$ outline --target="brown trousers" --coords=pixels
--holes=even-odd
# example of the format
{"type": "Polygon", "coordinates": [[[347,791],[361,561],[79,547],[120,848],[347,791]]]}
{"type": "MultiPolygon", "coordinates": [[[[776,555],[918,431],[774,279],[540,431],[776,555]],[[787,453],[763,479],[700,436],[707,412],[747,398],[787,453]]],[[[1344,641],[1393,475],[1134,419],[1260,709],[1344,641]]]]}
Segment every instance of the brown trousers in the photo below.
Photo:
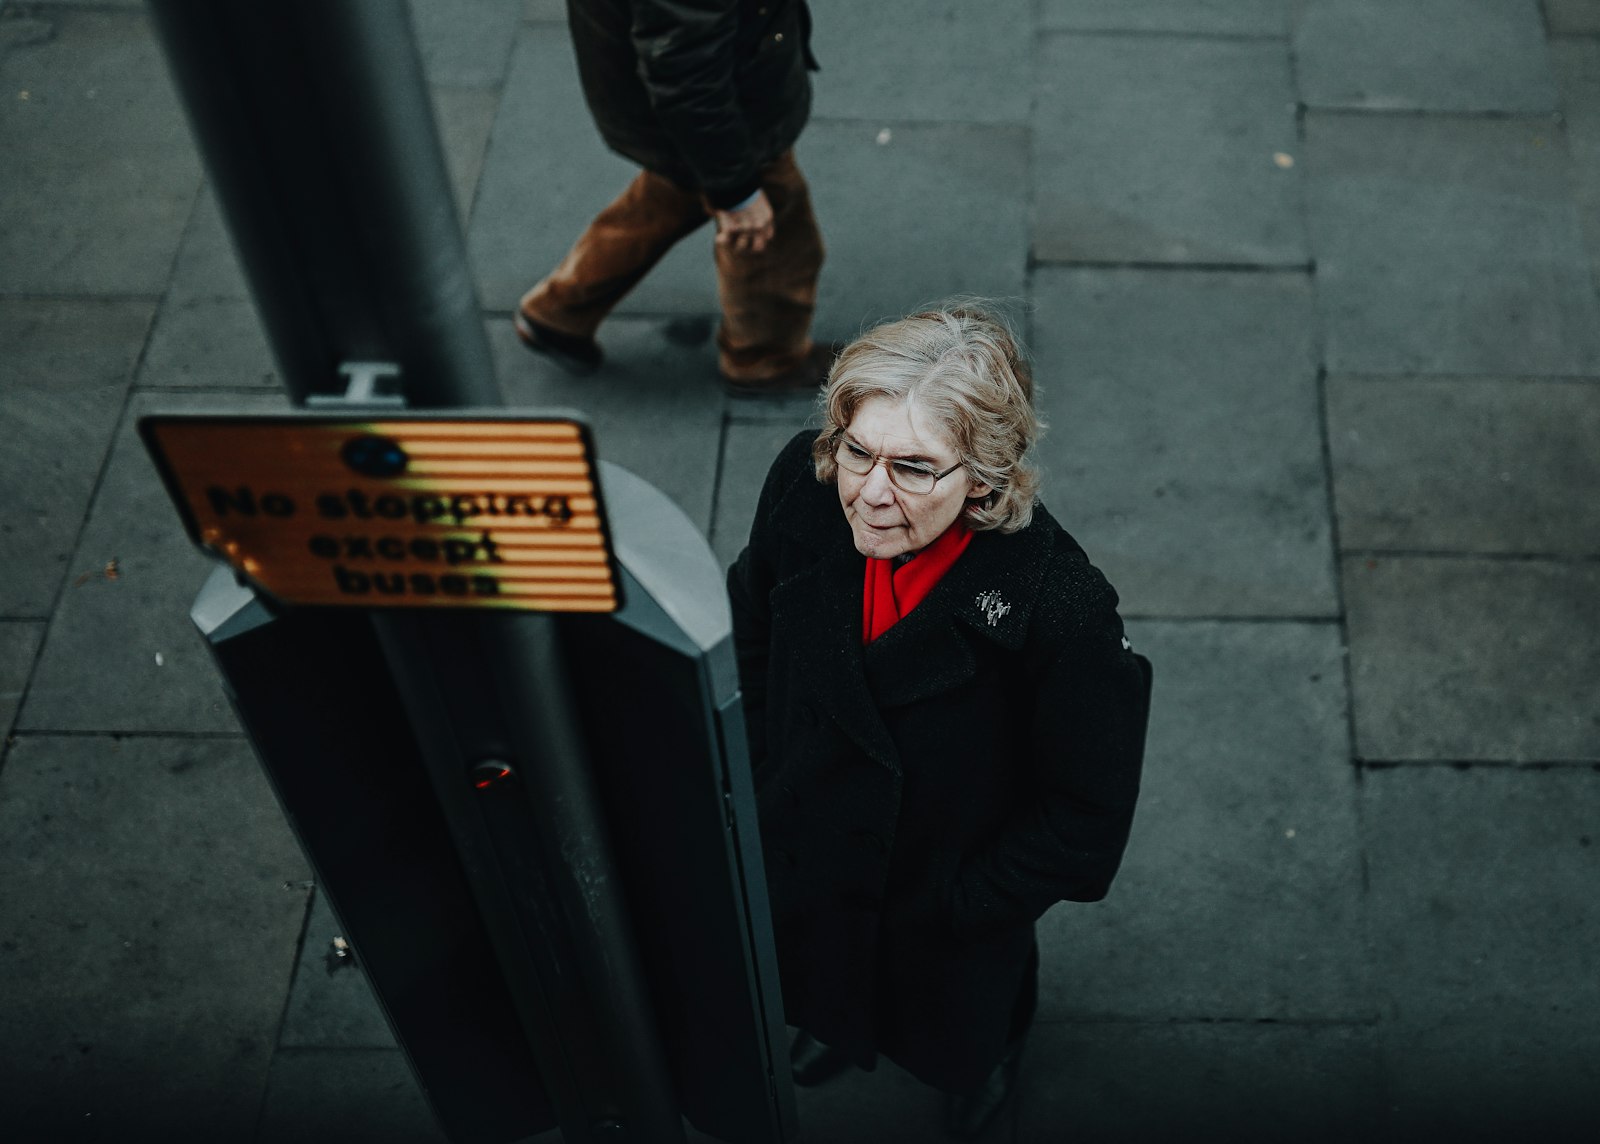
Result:
{"type": "MultiPolygon", "coordinates": [[[[760,172],[761,183],[774,211],[774,238],[761,254],[736,254],[716,245],[715,257],[723,321],[717,338],[722,373],[743,380],[765,380],[799,366],[811,348],[809,333],[824,250],[804,179],[789,150],[760,172]]],[[[591,338],[603,319],[674,244],[708,221],[711,209],[699,195],[646,170],[593,220],[560,264],[519,302],[524,315],[561,332],[591,338]]]]}

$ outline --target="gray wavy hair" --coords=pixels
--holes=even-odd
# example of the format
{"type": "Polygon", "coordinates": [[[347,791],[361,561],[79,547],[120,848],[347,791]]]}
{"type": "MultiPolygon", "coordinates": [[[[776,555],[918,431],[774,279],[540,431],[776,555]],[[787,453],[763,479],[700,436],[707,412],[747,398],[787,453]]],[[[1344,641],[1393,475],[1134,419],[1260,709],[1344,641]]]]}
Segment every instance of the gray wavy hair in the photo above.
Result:
{"type": "Polygon", "coordinates": [[[1040,477],[1028,454],[1044,428],[1034,409],[1032,371],[1008,322],[982,302],[959,300],[875,327],[847,346],[835,361],[821,399],[825,424],[812,446],[817,480],[830,484],[837,480],[836,442],[863,403],[877,396],[914,405],[947,435],[972,478],[992,488],[990,495],[969,503],[965,516],[970,529],[1015,532],[1030,524],[1040,477]]]}

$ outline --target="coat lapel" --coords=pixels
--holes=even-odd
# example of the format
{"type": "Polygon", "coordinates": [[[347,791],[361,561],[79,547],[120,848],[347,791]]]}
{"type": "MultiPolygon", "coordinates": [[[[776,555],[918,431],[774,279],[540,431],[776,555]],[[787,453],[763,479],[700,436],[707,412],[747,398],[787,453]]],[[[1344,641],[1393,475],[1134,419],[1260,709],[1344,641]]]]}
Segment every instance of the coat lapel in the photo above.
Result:
{"type": "Polygon", "coordinates": [[[1047,529],[1037,527],[1007,536],[992,532],[977,533],[965,553],[915,609],[864,650],[865,677],[878,704],[887,707],[906,705],[958,687],[977,671],[973,639],[988,639],[1012,651],[1022,648],[1039,590],[1040,572],[1050,544],[1047,529]]]}
{"type": "Polygon", "coordinates": [[[785,628],[783,643],[793,650],[799,679],[810,692],[809,700],[820,717],[830,717],[859,748],[897,775],[902,773],[897,748],[874,703],[865,678],[861,643],[863,559],[848,542],[842,549],[833,545],[830,554],[774,587],[770,606],[775,625],[785,628]]]}

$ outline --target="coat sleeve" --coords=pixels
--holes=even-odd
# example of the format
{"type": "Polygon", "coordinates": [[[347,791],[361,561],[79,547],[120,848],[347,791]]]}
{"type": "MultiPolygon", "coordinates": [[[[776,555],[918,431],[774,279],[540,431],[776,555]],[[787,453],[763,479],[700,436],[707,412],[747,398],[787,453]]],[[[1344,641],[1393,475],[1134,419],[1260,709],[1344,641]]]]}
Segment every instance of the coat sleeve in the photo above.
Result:
{"type": "Polygon", "coordinates": [[[750,131],[738,95],[735,73],[738,61],[739,0],[637,0],[631,31],[641,76],[657,118],[715,206],[731,208],[760,187],[750,131]]]}
{"type": "Polygon", "coordinates": [[[1085,569],[1093,581],[1083,619],[1061,634],[1053,657],[1038,679],[1024,765],[1023,799],[987,845],[965,858],[954,879],[952,913],[958,930],[973,931],[1033,920],[1059,900],[1095,901],[1104,897],[1119,866],[1130,831],[1139,785],[1149,700],[1148,664],[1126,644],[1113,590],[1093,569],[1085,569]]]}
{"type": "Polygon", "coordinates": [[[812,477],[810,445],[814,433],[801,432],[786,445],[770,469],[761,492],[748,543],[729,570],[727,584],[733,622],[733,634],[752,768],[758,770],[766,757],[766,711],[771,634],[770,593],[777,582],[781,501],[799,482],[812,477]]]}

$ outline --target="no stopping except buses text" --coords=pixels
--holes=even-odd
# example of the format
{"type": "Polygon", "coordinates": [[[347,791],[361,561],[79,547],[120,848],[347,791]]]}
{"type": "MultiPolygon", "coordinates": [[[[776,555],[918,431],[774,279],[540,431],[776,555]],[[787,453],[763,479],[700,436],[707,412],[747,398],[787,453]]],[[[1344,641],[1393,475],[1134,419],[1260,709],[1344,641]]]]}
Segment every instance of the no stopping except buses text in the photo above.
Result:
{"type": "MultiPolygon", "coordinates": [[[[555,527],[565,527],[574,515],[569,498],[564,495],[539,496],[488,492],[444,495],[425,493],[371,495],[359,489],[349,489],[341,493],[321,492],[314,497],[316,515],[324,520],[366,519],[411,520],[419,524],[461,524],[470,519],[486,517],[544,517],[555,527]]],[[[292,497],[280,492],[257,493],[243,484],[231,490],[212,484],[204,491],[213,512],[219,517],[229,516],[289,518],[297,514],[298,506],[292,497]]]]}

